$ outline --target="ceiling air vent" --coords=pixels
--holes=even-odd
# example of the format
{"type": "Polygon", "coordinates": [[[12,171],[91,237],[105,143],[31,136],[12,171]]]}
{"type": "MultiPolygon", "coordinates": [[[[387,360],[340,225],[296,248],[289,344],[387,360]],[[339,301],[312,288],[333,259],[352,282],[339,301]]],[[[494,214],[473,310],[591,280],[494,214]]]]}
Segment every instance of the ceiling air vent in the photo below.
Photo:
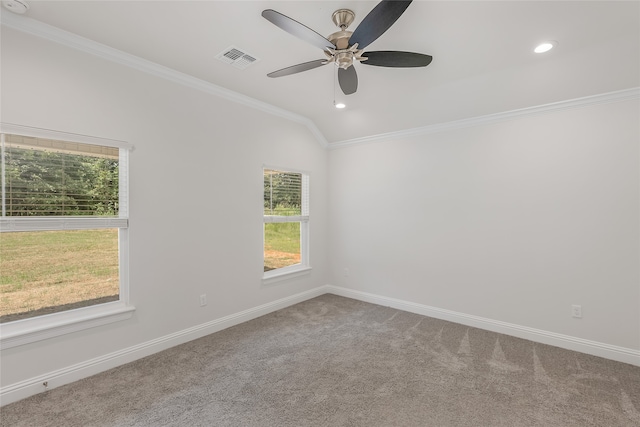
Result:
{"type": "Polygon", "coordinates": [[[259,59],[254,56],[233,46],[231,46],[220,53],[215,57],[225,63],[230,64],[239,69],[244,69],[259,59]]]}

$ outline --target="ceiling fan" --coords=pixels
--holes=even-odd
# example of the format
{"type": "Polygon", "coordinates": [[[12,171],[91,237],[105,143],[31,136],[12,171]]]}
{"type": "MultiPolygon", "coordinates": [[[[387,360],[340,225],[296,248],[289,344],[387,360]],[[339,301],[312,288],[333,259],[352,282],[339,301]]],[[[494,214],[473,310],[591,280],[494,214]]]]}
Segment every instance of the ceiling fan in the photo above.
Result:
{"type": "Polygon", "coordinates": [[[365,48],[388,30],[404,12],[412,1],[383,0],[367,15],[353,32],[346,30],[353,21],[355,16],[354,12],[348,9],[340,9],[335,11],[332,16],[333,23],[341,29],[326,38],[302,24],[282,14],[271,9],[263,10],[262,16],[283,30],[323,50],[325,58],[298,64],[269,73],[267,76],[272,78],[285,76],[313,69],[334,62],[338,68],[338,79],[340,87],[346,96],[356,92],[358,84],[358,78],[353,64],[357,61],[367,65],[387,67],[424,67],[430,64],[433,56],[418,53],[398,51],[377,51],[363,52],[365,48]]]}

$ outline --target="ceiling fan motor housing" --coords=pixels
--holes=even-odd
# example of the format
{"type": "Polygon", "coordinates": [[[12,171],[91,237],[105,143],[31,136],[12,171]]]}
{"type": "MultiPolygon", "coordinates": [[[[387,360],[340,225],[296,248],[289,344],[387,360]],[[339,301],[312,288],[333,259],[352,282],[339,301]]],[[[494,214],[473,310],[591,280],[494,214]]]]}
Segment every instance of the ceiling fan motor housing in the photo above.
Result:
{"type": "Polygon", "coordinates": [[[352,34],[352,31],[338,31],[328,36],[327,39],[335,45],[338,50],[347,49],[349,46],[349,40],[352,34]]]}

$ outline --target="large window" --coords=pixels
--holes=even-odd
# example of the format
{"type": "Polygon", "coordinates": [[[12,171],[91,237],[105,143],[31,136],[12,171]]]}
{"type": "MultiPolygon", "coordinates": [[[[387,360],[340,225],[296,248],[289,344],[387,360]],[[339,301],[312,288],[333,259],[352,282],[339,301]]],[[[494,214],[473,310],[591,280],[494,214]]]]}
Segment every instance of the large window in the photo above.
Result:
{"type": "Polygon", "coordinates": [[[42,136],[47,135],[62,136],[55,132],[39,130],[30,134],[0,133],[2,191],[0,227],[0,323],[8,323],[115,302],[126,303],[127,295],[128,188],[127,170],[128,148],[127,143],[65,134],[73,139],[88,140],[93,143],[87,143],[42,136]]]}
{"type": "Polygon", "coordinates": [[[308,240],[309,214],[309,176],[303,173],[264,168],[264,277],[268,278],[283,274],[302,271],[309,268],[308,240]]]}

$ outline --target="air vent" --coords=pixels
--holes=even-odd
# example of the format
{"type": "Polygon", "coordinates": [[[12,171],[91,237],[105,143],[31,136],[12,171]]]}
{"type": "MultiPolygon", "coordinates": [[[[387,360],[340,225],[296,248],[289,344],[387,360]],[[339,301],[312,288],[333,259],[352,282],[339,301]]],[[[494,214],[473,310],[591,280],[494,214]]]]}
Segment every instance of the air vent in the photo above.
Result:
{"type": "Polygon", "coordinates": [[[239,69],[245,69],[250,65],[258,60],[255,56],[233,46],[231,46],[216,56],[216,58],[239,69]]]}

